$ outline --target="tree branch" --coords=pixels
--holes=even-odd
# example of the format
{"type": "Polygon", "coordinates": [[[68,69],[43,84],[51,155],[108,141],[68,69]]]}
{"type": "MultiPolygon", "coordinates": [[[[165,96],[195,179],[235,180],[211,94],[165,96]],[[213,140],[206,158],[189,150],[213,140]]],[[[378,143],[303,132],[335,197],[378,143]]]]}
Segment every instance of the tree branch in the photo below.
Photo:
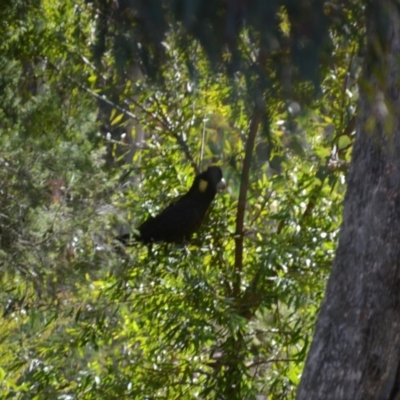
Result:
{"type": "Polygon", "coordinates": [[[243,241],[244,239],[243,230],[246,202],[249,180],[249,175],[255,140],[263,112],[261,104],[256,104],[254,110],[253,115],[250,122],[249,133],[246,144],[244,161],[242,171],[240,188],[236,219],[235,242],[235,273],[233,289],[233,294],[236,298],[240,294],[241,276],[243,265],[243,241]]]}
{"type": "MultiPolygon", "coordinates": [[[[149,111],[141,104],[132,98],[128,100],[152,119],[160,124],[169,131],[171,135],[176,141],[193,168],[195,170],[196,174],[200,172],[198,167],[190,151],[189,147],[183,138],[179,133],[172,130],[169,121],[161,112],[160,117],[155,113],[149,111]]],[[[94,97],[98,100],[111,106],[127,117],[132,118],[136,123],[141,123],[140,118],[128,109],[119,105],[112,101],[104,94],[100,95],[71,76],[67,75],[66,78],[71,82],[78,86],[78,87],[94,97]]],[[[63,72],[54,64],[46,59],[49,66],[58,72],[63,72]]],[[[159,107],[160,111],[162,109],[160,106],[157,98],[153,96],[153,101],[155,101],[159,107]]]]}

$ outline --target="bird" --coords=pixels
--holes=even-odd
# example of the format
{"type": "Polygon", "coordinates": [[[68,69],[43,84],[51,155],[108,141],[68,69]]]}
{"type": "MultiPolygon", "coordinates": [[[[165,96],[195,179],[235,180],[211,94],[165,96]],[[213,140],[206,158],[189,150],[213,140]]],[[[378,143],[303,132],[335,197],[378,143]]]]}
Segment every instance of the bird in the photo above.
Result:
{"type": "Polygon", "coordinates": [[[196,176],[188,192],[178,199],[170,204],[156,216],[151,216],[140,225],[137,229],[137,233],[133,234],[128,233],[118,236],[117,239],[125,245],[130,245],[136,242],[141,242],[145,244],[150,244],[159,242],[170,243],[185,243],[190,241],[192,234],[199,229],[208,210],[217,193],[225,189],[226,185],[221,168],[217,166],[210,166],[204,171],[196,176]]]}

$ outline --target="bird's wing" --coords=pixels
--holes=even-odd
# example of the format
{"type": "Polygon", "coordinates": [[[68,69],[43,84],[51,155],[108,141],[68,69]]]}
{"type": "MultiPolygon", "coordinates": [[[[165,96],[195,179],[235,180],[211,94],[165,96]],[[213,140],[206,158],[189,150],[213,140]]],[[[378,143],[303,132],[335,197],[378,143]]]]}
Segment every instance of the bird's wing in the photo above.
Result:
{"type": "Polygon", "coordinates": [[[172,242],[180,242],[189,239],[191,235],[200,225],[204,216],[197,204],[184,197],[179,200],[171,204],[159,214],[155,217],[150,218],[143,223],[139,228],[141,239],[145,242],[155,242],[159,241],[172,242]]]}

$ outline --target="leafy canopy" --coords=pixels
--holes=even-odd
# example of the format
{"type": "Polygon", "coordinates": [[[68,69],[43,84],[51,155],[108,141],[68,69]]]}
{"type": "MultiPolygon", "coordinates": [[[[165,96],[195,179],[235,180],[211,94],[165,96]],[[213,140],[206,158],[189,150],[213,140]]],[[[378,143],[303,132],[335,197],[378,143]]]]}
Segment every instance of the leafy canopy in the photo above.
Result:
{"type": "MultiPolygon", "coordinates": [[[[311,50],[294,39],[306,12],[291,2],[254,2],[251,15],[229,8],[221,15],[222,2],[190,8],[196,2],[176,2],[173,10],[161,2],[141,2],[140,13],[121,2],[116,2],[45,1],[7,2],[2,9],[0,75],[0,171],[2,183],[0,201],[0,267],[2,315],[0,353],[0,394],[5,398],[169,398],[252,398],[259,395],[293,399],[336,244],[347,168],[351,149],[359,64],[357,35],[344,40],[326,8],[310,8],[326,18],[314,27],[313,35],[322,32],[320,49],[303,59],[311,63],[323,61],[320,73],[320,96],[315,101],[314,88],[300,77],[314,79],[315,68],[298,65],[299,79],[285,72],[285,57],[296,58],[311,50]],[[159,245],[118,249],[112,239],[120,228],[133,228],[188,189],[196,172],[211,163],[221,165],[230,188],[217,198],[194,242],[186,247],[159,245]],[[156,83],[136,72],[138,59],[148,69],[154,65],[160,78],[156,83]],[[225,52],[227,24],[216,25],[216,20],[232,23],[231,44],[225,52]],[[272,20],[262,37],[257,29],[265,18],[272,20]],[[207,19],[211,30],[202,32],[197,23],[207,19]],[[328,31],[330,60],[323,59],[328,31]],[[215,65],[221,61],[231,73],[223,74],[215,65]],[[145,53],[137,58],[127,50],[145,53]],[[253,131],[254,152],[249,143],[253,131]],[[264,62],[259,57],[268,50],[264,62]],[[275,39],[280,46],[272,48],[275,39]]],[[[356,8],[342,11],[354,33],[356,8]]]]}

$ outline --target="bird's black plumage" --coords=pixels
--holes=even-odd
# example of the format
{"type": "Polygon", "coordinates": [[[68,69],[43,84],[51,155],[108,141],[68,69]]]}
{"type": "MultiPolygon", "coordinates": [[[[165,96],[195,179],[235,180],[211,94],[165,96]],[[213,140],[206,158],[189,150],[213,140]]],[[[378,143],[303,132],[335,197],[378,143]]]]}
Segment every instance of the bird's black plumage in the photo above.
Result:
{"type": "MultiPolygon", "coordinates": [[[[144,243],[162,242],[171,243],[180,243],[190,240],[192,234],[199,229],[206,214],[217,192],[221,189],[225,187],[225,182],[220,168],[216,166],[211,166],[207,170],[196,176],[192,185],[188,192],[178,200],[172,203],[154,217],[150,217],[137,228],[138,234],[134,236],[134,241],[140,241],[144,243]]],[[[131,234],[126,234],[118,237],[118,240],[128,245],[132,238],[131,234]]]]}

